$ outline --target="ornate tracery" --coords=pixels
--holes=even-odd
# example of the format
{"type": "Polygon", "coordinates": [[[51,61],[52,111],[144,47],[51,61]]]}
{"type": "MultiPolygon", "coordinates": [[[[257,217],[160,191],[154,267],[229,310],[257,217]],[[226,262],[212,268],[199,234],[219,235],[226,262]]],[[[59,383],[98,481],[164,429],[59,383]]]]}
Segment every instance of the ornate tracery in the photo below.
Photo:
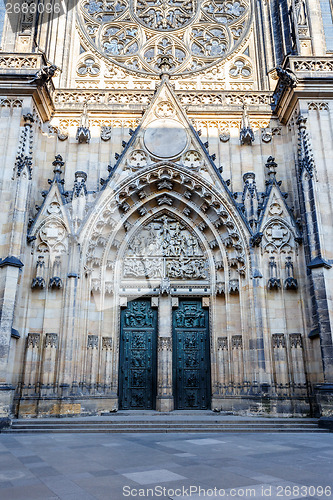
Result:
{"type": "Polygon", "coordinates": [[[170,72],[179,74],[198,71],[226,57],[237,47],[247,33],[250,23],[251,5],[249,0],[206,0],[202,2],[194,0],[118,0],[114,2],[90,0],[81,0],[79,7],[79,19],[84,34],[88,42],[99,51],[102,56],[128,69],[146,73],[160,73],[161,58],[167,56],[170,62],[170,72]]]}

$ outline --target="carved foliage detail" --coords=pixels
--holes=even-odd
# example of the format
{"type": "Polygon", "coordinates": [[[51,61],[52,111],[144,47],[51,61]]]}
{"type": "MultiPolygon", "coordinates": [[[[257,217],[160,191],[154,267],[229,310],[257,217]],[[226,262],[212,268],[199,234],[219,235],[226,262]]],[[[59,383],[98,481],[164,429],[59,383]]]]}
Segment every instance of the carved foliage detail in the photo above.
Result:
{"type": "Polygon", "coordinates": [[[54,333],[47,333],[45,336],[45,348],[49,347],[53,348],[57,348],[58,344],[58,334],[54,333]]]}
{"type": "Polygon", "coordinates": [[[232,349],[235,350],[242,349],[243,346],[242,337],[241,335],[233,335],[231,341],[232,339],[232,349]]]}
{"type": "Polygon", "coordinates": [[[159,337],[158,340],[158,350],[159,352],[164,351],[172,351],[172,339],[169,337],[159,337]]]}
{"type": "Polygon", "coordinates": [[[219,350],[228,350],[228,341],[227,337],[218,337],[217,341],[218,349],[219,350]]]}
{"type": "Polygon", "coordinates": [[[272,340],[273,348],[284,348],[286,345],[285,339],[285,335],[282,333],[280,334],[273,334],[272,336],[272,340]]]}
{"type": "Polygon", "coordinates": [[[88,349],[98,349],[98,336],[96,335],[88,335],[87,346],[88,349]]]}
{"type": "Polygon", "coordinates": [[[105,350],[112,350],[112,338],[110,337],[102,337],[102,349],[105,350]]]}
{"type": "Polygon", "coordinates": [[[27,347],[35,348],[39,348],[40,342],[40,334],[38,333],[28,333],[27,340],[27,347]]]}
{"type": "Polygon", "coordinates": [[[291,348],[298,348],[296,347],[302,348],[303,346],[302,335],[299,333],[291,333],[293,334],[289,334],[289,336],[290,344],[291,348]]]}

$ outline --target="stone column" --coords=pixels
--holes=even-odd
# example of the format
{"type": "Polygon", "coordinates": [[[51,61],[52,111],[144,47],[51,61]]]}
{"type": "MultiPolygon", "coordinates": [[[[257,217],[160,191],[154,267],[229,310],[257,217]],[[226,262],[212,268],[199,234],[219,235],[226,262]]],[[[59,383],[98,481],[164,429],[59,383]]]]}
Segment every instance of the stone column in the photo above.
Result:
{"type": "Polygon", "coordinates": [[[23,382],[22,391],[22,397],[19,408],[19,417],[30,416],[37,416],[37,400],[39,396],[39,379],[40,357],[40,333],[29,333],[26,339],[26,345],[23,382]]]}
{"type": "Polygon", "coordinates": [[[301,334],[297,333],[289,334],[290,349],[291,361],[292,364],[291,369],[293,376],[293,381],[294,385],[300,388],[306,386],[306,381],[304,361],[303,354],[303,343],[301,334]]]}
{"type": "Polygon", "coordinates": [[[111,392],[112,388],[112,353],[113,349],[112,342],[112,337],[103,337],[102,342],[101,371],[100,384],[104,393],[107,394],[111,392]]]}
{"type": "Polygon", "coordinates": [[[225,335],[225,337],[218,337],[217,340],[218,367],[218,377],[219,395],[225,395],[228,385],[230,376],[229,373],[229,360],[228,343],[228,339],[225,335]]]}
{"type": "Polygon", "coordinates": [[[95,394],[96,390],[97,377],[98,363],[98,354],[99,340],[97,335],[92,335],[88,335],[87,347],[86,370],[86,379],[88,383],[88,390],[90,394],[95,394]]]}
{"type": "Polygon", "coordinates": [[[8,425],[9,417],[11,413],[12,399],[14,392],[14,388],[11,384],[11,373],[8,366],[8,362],[14,313],[18,279],[20,268],[24,265],[16,258],[12,257],[2,260],[0,263],[0,351],[0,427],[8,425]]]}
{"type": "Polygon", "coordinates": [[[64,293],[63,323],[61,339],[59,339],[60,359],[60,373],[59,378],[62,398],[67,398],[70,394],[72,389],[76,390],[76,386],[73,388],[73,382],[75,351],[78,347],[78,334],[75,321],[76,320],[77,296],[78,281],[79,277],[78,273],[79,259],[79,247],[74,237],[70,237],[70,259],[69,272],[67,276],[64,293]]]}
{"type": "Polygon", "coordinates": [[[276,387],[276,392],[279,394],[289,394],[289,388],[288,363],[287,356],[285,335],[282,333],[272,335],[273,362],[274,364],[274,375],[276,387]]]}
{"type": "Polygon", "coordinates": [[[45,341],[43,353],[43,360],[41,394],[44,395],[49,395],[54,393],[55,389],[55,385],[56,357],[58,345],[58,333],[46,333],[45,337],[45,341]]]}
{"type": "Polygon", "coordinates": [[[156,409],[161,412],[168,411],[172,411],[174,408],[172,380],[172,299],[170,295],[162,294],[159,299],[158,322],[158,348],[157,371],[157,392],[156,409]]]}
{"type": "Polygon", "coordinates": [[[241,390],[244,380],[243,352],[243,341],[241,335],[234,335],[231,340],[232,352],[231,360],[233,371],[233,380],[235,391],[235,395],[241,390]]]}
{"type": "Polygon", "coordinates": [[[3,238],[8,256],[3,255],[0,259],[0,427],[6,425],[11,412],[12,400],[14,388],[11,384],[12,380],[12,373],[8,363],[16,300],[19,278],[19,272],[23,265],[20,259],[26,229],[27,207],[31,185],[31,170],[30,143],[32,138],[31,129],[33,121],[33,116],[29,114],[24,117],[24,128],[21,129],[19,154],[15,165],[14,176],[14,184],[12,188],[12,194],[14,198],[13,212],[8,211],[10,218],[7,223],[10,232],[3,238]]]}

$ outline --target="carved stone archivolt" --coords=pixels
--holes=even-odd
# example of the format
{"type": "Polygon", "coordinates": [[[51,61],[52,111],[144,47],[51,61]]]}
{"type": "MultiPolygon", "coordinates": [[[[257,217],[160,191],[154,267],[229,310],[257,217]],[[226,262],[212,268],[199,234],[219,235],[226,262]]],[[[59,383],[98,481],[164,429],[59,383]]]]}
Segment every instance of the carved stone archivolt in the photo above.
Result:
{"type": "MultiPolygon", "coordinates": [[[[239,278],[247,275],[244,238],[243,232],[231,215],[229,208],[220,201],[215,193],[194,173],[179,174],[174,166],[160,166],[132,175],[114,196],[95,211],[87,228],[89,235],[86,239],[84,264],[86,276],[90,276],[90,290],[101,294],[117,292],[117,281],[121,279],[126,288],[140,287],[141,283],[158,292],[164,279],[177,283],[177,289],[181,281],[187,282],[187,286],[206,286],[213,280],[217,279],[224,284],[218,289],[226,293],[239,293],[241,284],[239,278]],[[195,224],[201,233],[200,237],[192,228],[192,223],[183,217],[200,215],[195,224]],[[171,204],[159,203],[162,198],[170,198],[171,204]],[[215,256],[217,261],[222,263],[217,270],[214,265],[215,256]],[[158,212],[154,218],[147,216],[152,211],[158,212]],[[178,207],[179,199],[186,208],[178,207]],[[127,232],[129,241],[123,239],[127,232]],[[214,268],[220,275],[215,277],[214,268]],[[158,194],[163,188],[167,192],[158,194]],[[222,243],[228,240],[227,247],[222,243]],[[153,190],[157,195],[150,195],[153,190]],[[196,202],[199,195],[201,202],[196,202]]],[[[170,285],[170,293],[174,293],[174,285],[170,285]]]]}
{"type": "Polygon", "coordinates": [[[85,237],[83,246],[85,274],[90,277],[91,290],[106,293],[105,282],[110,284],[110,290],[117,290],[116,280],[123,279],[127,287],[139,285],[139,281],[143,280],[146,286],[158,289],[164,277],[178,282],[177,287],[181,280],[206,284],[215,278],[214,258],[221,263],[218,280],[226,283],[224,290],[228,293],[238,293],[240,287],[239,276],[244,277],[247,271],[246,245],[242,227],[236,223],[226,200],[221,201],[218,193],[193,171],[177,166],[162,165],[140,170],[126,180],[111,198],[104,197],[104,203],[92,213],[84,230],[85,237]],[[221,275],[227,272],[228,264],[233,266],[229,278],[221,275]],[[186,217],[196,217],[195,231],[191,221],[186,217]],[[170,199],[171,203],[163,202],[164,198],[170,199]],[[151,285],[145,280],[153,280],[151,285]],[[222,243],[228,240],[227,247],[222,243]],[[155,216],[147,215],[156,212],[155,216]]]}
{"type": "MultiPolygon", "coordinates": [[[[202,70],[212,64],[226,58],[243,43],[251,23],[251,2],[247,0],[231,0],[224,2],[213,0],[206,0],[202,2],[195,0],[180,1],[176,0],[142,0],[138,2],[130,0],[120,0],[116,2],[105,2],[93,0],[80,0],[78,15],[82,36],[87,44],[97,49],[104,60],[114,62],[124,68],[139,73],[159,73],[162,59],[167,56],[171,73],[189,73],[202,70]]],[[[240,68],[243,76],[247,76],[249,71],[248,66],[240,68]]],[[[92,65],[90,71],[97,71],[97,69],[92,65]]],[[[84,66],[80,71],[88,71],[84,66]]]]}

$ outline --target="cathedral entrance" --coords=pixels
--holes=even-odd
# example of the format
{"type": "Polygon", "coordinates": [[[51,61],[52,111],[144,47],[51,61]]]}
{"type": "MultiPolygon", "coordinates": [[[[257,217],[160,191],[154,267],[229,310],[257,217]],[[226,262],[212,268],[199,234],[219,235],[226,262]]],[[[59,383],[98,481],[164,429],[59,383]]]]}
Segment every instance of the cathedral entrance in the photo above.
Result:
{"type": "Polygon", "coordinates": [[[179,300],[179,306],[173,313],[173,363],[174,395],[175,409],[196,409],[200,410],[209,408],[211,395],[210,386],[209,324],[208,310],[203,308],[201,300],[179,300]]]}
{"type": "Polygon", "coordinates": [[[156,409],[160,411],[171,411],[174,407],[174,394],[176,394],[176,409],[206,409],[210,403],[210,384],[208,311],[202,307],[202,300],[195,298],[203,294],[207,296],[210,285],[210,275],[207,251],[193,228],[166,211],[154,215],[132,232],[124,246],[124,255],[121,269],[121,292],[127,297],[123,304],[132,297],[135,289],[144,299],[134,299],[121,311],[121,334],[119,383],[120,393],[119,407],[123,409],[156,409]],[[188,300],[181,298],[185,289],[188,300]],[[192,290],[195,297],[191,299],[192,290]]]}
{"type": "Polygon", "coordinates": [[[156,350],[157,328],[157,311],[151,307],[151,301],[148,299],[138,299],[130,302],[126,308],[122,310],[121,315],[120,371],[119,388],[119,407],[122,409],[143,410],[154,409],[156,397],[156,377],[157,369],[156,350]]]}

